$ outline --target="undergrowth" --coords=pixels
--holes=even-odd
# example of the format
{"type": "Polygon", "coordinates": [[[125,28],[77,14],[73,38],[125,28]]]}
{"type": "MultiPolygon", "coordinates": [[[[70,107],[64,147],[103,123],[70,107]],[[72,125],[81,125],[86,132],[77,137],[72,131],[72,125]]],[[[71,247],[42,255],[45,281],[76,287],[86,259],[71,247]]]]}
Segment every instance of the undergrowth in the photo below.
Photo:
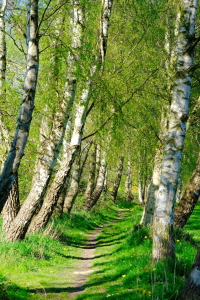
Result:
{"type": "Polygon", "coordinates": [[[182,231],[176,230],[175,234],[176,244],[176,256],[175,261],[168,260],[164,262],[160,263],[152,264],[152,239],[150,227],[145,227],[135,226],[139,223],[141,216],[141,207],[135,203],[131,210],[123,212],[124,218],[118,222],[104,228],[103,232],[99,237],[99,243],[96,251],[97,257],[94,261],[94,268],[99,270],[91,275],[86,287],[85,293],[79,296],[77,299],[86,299],[95,300],[99,299],[128,300],[145,300],[149,299],[156,300],[176,300],[181,291],[192,265],[196,251],[197,245],[191,234],[182,231]]]}
{"type": "MultiPolygon", "coordinates": [[[[175,263],[167,262],[158,263],[153,265],[151,260],[152,244],[151,231],[149,227],[136,226],[140,220],[143,209],[136,203],[123,202],[122,198],[114,207],[110,199],[102,199],[91,212],[84,212],[80,210],[84,198],[80,197],[71,214],[65,214],[60,217],[54,216],[43,232],[27,236],[23,242],[4,243],[4,233],[0,233],[0,258],[1,262],[0,283],[0,299],[11,300],[30,299],[34,300],[53,299],[67,299],[71,284],[70,279],[81,255],[83,246],[86,240],[85,234],[103,224],[108,224],[103,229],[98,239],[94,264],[95,272],[90,275],[88,282],[84,286],[85,290],[77,299],[99,300],[103,299],[124,300],[134,299],[170,300],[175,300],[180,292],[190,269],[196,252],[198,237],[198,231],[195,227],[195,240],[192,235],[192,226],[186,225],[187,229],[175,231],[176,247],[176,256],[175,263]],[[115,221],[118,215],[117,209],[124,217],[115,221]],[[62,277],[62,283],[58,280],[62,277]]],[[[195,211],[191,218],[196,218],[195,211]]]]}

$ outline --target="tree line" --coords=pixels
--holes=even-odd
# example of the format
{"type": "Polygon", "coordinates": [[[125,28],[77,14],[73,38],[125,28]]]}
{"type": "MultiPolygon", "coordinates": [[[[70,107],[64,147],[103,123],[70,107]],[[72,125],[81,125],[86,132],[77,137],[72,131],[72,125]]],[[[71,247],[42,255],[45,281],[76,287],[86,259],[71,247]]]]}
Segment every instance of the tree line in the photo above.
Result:
{"type": "MultiPolygon", "coordinates": [[[[200,192],[199,177],[199,69],[198,0],[167,1],[101,0],[90,1],[80,0],[61,1],[51,0],[42,2],[38,0],[14,1],[3,0],[1,4],[0,33],[0,88],[1,106],[0,123],[2,172],[0,176],[0,206],[3,218],[3,229],[6,233],[6,241],[22,240],[29,233],[40,231],[47,225],[52,214],[70,213],[75,202],[81,183],[85,182],[84,193],[85,202],[82,209],[91,210],[100,198],[109,195],[115,203],[120,185],[125,184],[126,201],[134,201],[133,186],[137,186],[139,202],[145,209],[139,226],[152,225],[153,245],[152,256],[153,262],[175,258],[174,226],[183,228],[198,201],[200,192]]],[[[192,275],[198,273],[199,263],[198,254],[181,299],[189,299],[192,288],[198,296],[199,280],[192,275]]]]}

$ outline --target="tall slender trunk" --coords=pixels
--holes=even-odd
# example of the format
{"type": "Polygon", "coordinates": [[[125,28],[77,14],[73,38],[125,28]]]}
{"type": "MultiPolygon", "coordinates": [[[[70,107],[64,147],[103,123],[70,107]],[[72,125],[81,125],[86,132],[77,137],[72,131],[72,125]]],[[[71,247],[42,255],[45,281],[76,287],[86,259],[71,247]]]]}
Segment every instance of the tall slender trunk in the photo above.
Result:
{"type": "Polygon", "coordinates": [[[93,144],[91,148],[91,156],[90,160],[89,173],[87,187],[84,194],[84,196],[87,200],[91,195],[91,194],[93,191],[95,186],[95,182],[96,166],[96,159],[97,145],[95,144],[93,144]]]}
{"type": "Polygon", "coordinates": [[[86,201],[84,207],[86,210],[90,210],[97,202],[99,198],[100,197],[104,187],[106,173],[107,165],[105,159],[105,153],[102,155],[104,156],[101,161],[100,168],[97,180],[97,183],[95,188],[90,197],[86,201]]]}
{"type": "Polygon", "coordinates": [[[20,108],[20,113],[18,118],[17,127],[11,147],[10,151],[6,160],[3,171],[0,177],[0,211],[2,210],[16,177],[17,172],[22,158],[27,141],[32,117],[32,113],[34,108],[34,102],[37,82],[39,61],[39,52],[38,45],[39,41],[38,26],[38,0],[29,0],[27,6],[27,64],[22,100],[20,108]]]}
{"type": "Polygon", "coordinates": [[[194,55],[193,42],[195,38],[195,26],[196,18],[197,0],[183,0],[180,5],[180,10],[178,14],[179,22],[178,38],[176,56],[176,69],[169,120],[169,124],[161,170],[161,179],[156,201],[156,206],[153,227],[153,260],[156,261],[169,257],[169,256],[174,257],[174,252],[175,244],[172,231],[173,217],[174,216],[173,209],[174,205],[178,179],[180,170],[180,166],[186,128],[186,123],[188,116],[188,105],[191,87],[193,59],[194,55]]]}
{"type": "Polygon", "coordinates": [[[154,160],[154,167],[152,177],[150,184],[143,213],[142,218],[140,222],[140,224],[145,226],[149,224],[151,225],[153,221],[154,217],[155,205],[157,195],[160,183],[161,167],[163,155],[164,145],[168,127],[168,113],[169,107],[165,106],[163,109],[161,117],[160,128],[159,140],[154,160]]]}
{"type": "MultiPolygon", "coordinates": [[[[5,87],[6,68],[6,50],[5,31],[5,14],[7,7],[7,0],[3,0],[1,5],[0,14],[0,94],[2,99],[5,95],[6,88],[5,87]]],[[[5,98],[0,100],[4,100],[5,102],[5,98]]]]}
{"type": "Polygon", "coordinates": [[[35,174],[32,181],[32,187],[18,214],[9,230],[7,237],[8,240],[23,239],[25,235],[32,218],[41,202],[45,194],[55,165],[59,154],[68,120],[70,116],[70,110],[74,102],[76,83],[76,61],[81,43],[83,27],[82,23],[83,19],[81,8],[76,2],[73,7],[73,19],[71,20],[72,32],[72,47],[73,51],[69,54],[68,61],[68,73],[66,78],[65,89],[62,101],[60,103],[58,109],[55,113],[51,132],[49,138],[44,140],[40,148],[40,154],[37,161],[35,169],[35,174]]]}
{"type": "Polygon", "coordinates": [[[118,168],[117,173],[117,175],[114,182],[113,188],[111,194],[111,196],[114,202],[116,200],[118,191],[120,185],[123,169],[124,160],[124,156],[121,156],[119,160],[118,168]]]}
{"type": "Polygon", "coordinates": [[[126,201],[129,202],[133,201],[134,197],[132,193],[132,166],[130,156],[128,160],[127,170],[127,174],[125,183],[125,187],[127,195],[126,201]]]}
{"type": "MultiPolygon", "coordinates": [[[[62,215],[64,206],[64,202],[67,192],[69,184],[69,179],[68,177],[64,184],[59,196],[56,207],[55,212],[56,215],[62,215]]],[[[70,145],[72,130],[72,118],[70,117],[67,124],[65,133],[65,137],[63,141],[63,160],[67,159],[67,151],[70,145]]],[[[62,164],[62,160],[61,159],[60,164],[62,164]]]]}
{"type": "Polygon", "coordinates": [[[187,222],[189,218],[192,213],[195,206],[200,196],[200,152],[199,155],[195,170],[193,172],[192,176],[178,205],[175,210],[174,221],[174,226],[178,227],[179,228],[183,228],[187,222]]]}
{"type": "Polygon", "coordinates": [[[76,114],[75,119],[74,128],[69,149],[67,151],[67,159],[62,162],[61,166],[57,172],[55,177],[46,195],[42,206],[39,212],[32,221],[29,228],[28,232],[30,233],[36,232],[41,230],[45,227],[48,222],[57,203],[57,201],[61,192],[65,182],[69,175],[72,166],[78,151],[79,151],[81,143],[82,135],[84,127],[89,99],[89,91],[91,82],[89,79],[86,83],[86,88],[83,90],[82,95],[80,102],[76,105],[76,114]]]}
{"type": "Polygon", "coordinates": [[[67,213],[70,213],[73,207],[76,197],[78,193],[79,185],[83,168],[87,159],[90,146],[87,150],[86,148],[86,153],[82,163],[81,165],[80,157],[78,156],[77,156],[73,165],[72,171],[71,178],[70,186],[67,194],[65,198],[63,211],[67,213]]]}
{"type": "Polygon", "coordinates": [[[140,205],[143,205],[144,203],[144,198],[143,187],[143,183],[141,173],[141,171],[139,171],[138,180],[138,198],[140,205]]]}
{"type": "Polygon", "coordinates": [[[96,155],[96,159],[95,170],[95,176],[94,187],[95,187],[97,180],[100,168],[101,158],[101,149],[99,144],[96,144],[96,153],[95,151],[96,155]]]}
{"type": "MultiPolygon", "coordinates": [[[[44,228],[52,214],[54,208],[56,204],[62,189],[66,180],[69,175],[72,165],[81,145],[82,135],[86,119],[86,114],[89,101],[89,93],[91,86],[91,79],[94,75],[97,69],[102,65],[98,60],[95,65],[91,67],[90,74],[90,78],[86,78],[85,86],[82,92],[81,98],[77,106],[76,111],[75,124],[69,149],[67,155],[67,159],[58,171],[47,193],[44,201],[39,213],[34,219],[31,224],[29,228],[29,232],[34,232],[39,231],[44,228]]],[[[100,30],[101,34],[104,39],[101,41],[105,43],[103,55],[105,56],[105,50],[107,46],[107,40],[106,36],[108,32],[109,20],[109,14],[111,11],[111,6],[109,6],[111,1],[103,0],[103,11],[101,15],[104,15],[104,11],[106,10],[105,18],[105,23],[103,22],[104,29],[101,25],[100,30]]],[[[12,236],[7,238],[12,240],[12,236]]]]}

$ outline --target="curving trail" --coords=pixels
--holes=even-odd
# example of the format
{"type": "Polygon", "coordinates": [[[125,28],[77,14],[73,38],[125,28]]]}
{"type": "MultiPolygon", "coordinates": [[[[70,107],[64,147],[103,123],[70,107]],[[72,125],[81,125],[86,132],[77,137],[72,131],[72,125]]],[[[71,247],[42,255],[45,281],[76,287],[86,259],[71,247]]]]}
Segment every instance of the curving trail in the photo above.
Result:
{"type": "Polygon", "coordinates": [[[72,277],[74,282],[71,283],[72,289],[72,290],[68,295],[68,299],[75,299],[77,295],[81,294],[84,290],[85,289],[84,287],[88,278],[88,275],[95,271],[97,271],[97,269],[92,268],[93,260],[95,257],[95,251],[97,242],[97,238],[100,234],[103,228],[107,226],[109,226],[115,222],[123,218],[121,212],[125,210],[121,209],[117,211],[119,215],[114,221],[108,223],[101,227],[99,227],[92,232],[92,233],[88,234],[86,238],[87,240],[86,244],[83,248],[82,259],[79,264],[73,272],[73,276],[72,277]]]}

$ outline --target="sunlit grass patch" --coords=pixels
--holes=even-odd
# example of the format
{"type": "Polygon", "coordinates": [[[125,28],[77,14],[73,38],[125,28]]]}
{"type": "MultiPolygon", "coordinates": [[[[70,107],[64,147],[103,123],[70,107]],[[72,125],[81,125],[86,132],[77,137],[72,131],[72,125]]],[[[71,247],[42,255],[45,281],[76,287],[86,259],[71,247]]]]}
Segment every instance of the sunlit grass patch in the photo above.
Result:
{"type": "Polygon", "coordinates": [[[99,245],[103,245],[107,247],[97,247],[96,254],[97,258],[94,261],[94,268],[99,270],[90,276],[85,292],[77,298],[80,299],[132,299],[154,299],[165,300],[170,299],[175,300],[180,292],[185,281],[185,277],[191,269],[192,263],[196,252],[195,245],[189,235],[181,233],[176,233],[176,256],[175,263],[165,262],[154,264],[152,262],[152,242],[151,231],[149,227],[134,226],[139,223],[141,215],[141,211],[139,206],[135,206],[131,211],[124,211],[125,216],[123,220],[106,226],[99,237],[99,245]],[[99,294],[95,297],[94,291],[99,294]]]}

